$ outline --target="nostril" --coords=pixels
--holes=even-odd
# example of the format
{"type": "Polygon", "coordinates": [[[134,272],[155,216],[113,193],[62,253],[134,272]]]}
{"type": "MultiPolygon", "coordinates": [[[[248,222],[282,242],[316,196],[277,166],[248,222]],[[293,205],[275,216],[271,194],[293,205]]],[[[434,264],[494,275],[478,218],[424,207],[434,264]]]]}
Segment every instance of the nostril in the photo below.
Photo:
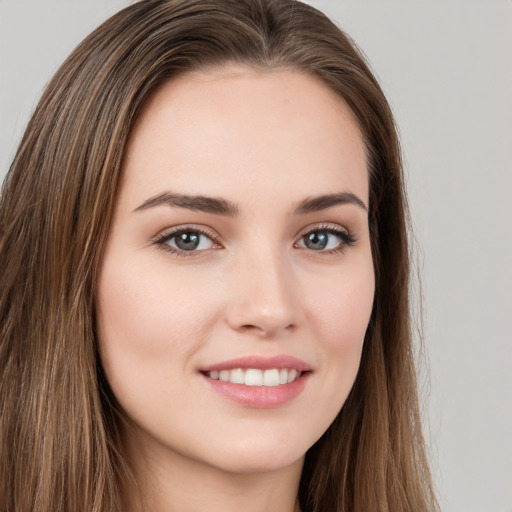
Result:
{"type": "Polygon", "coordinates": [[[260,332],[265,333],[266,331],[267,330],[262,327],[260,327],[256,325],[249,324],[241,325],[239,329],[244,332],[260,332]]]}
{"type": "Polygon", "coordinates": [[[276,332],[281,331],[293,332],[296,328],[295,324],[290,324],[282,328],[277,325],[263,325],[263,322],[262,325],[248,324],[241,325],[238,329],[241,332],[258,334],[262,336],[267,337],[274,335],[276,332]]]}

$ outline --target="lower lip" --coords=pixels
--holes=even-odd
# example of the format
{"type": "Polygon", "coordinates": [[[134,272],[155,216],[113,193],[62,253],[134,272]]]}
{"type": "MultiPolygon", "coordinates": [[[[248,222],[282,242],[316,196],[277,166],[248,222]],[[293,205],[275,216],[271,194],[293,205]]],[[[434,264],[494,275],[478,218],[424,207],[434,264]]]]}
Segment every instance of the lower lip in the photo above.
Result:
{"type": "Polygon", "coordinates": [[[290,383],[277,386],[249,386],[242,384],[235,384],[219,380],[213,379],[203,374],[201,374],[211,388],[218,393],[242,405],[247,407],[263,409],[268,408],[275,408],[285,404],[299,395],[304,389],[311,372],[305,372],[298,378],[290,383]]]}

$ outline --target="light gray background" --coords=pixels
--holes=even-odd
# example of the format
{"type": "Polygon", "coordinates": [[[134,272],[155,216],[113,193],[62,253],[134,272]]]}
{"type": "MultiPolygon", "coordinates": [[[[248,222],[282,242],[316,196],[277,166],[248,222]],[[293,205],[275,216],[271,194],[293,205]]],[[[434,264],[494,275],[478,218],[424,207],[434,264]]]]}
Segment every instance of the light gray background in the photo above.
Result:
{"type": "MultiPolygon", "coordinates": [[[[500,0],[339,0],[309,0],[329,15],[356,40],[368,57],[394,109],[401,130],[424,298],[425,330],[424,340],[430,364],[430,378],[422,387],[431,395],[424,400],[426,427],[437,486],[444,512],[512,512],[512,148],[512,1],[500,0]]],[[[24,127],[45,83],[74,46],[104,19],[129,3],[125,0],[0,0],[0,178],[5,174],[24,127]]]]}

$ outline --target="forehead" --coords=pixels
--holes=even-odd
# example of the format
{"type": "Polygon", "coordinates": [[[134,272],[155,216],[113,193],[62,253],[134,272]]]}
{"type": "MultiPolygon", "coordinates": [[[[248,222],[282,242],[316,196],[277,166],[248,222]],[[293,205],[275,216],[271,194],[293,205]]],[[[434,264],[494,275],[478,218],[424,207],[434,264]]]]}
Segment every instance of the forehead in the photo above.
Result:
{"type": "Polygon", "coordinates": [[[286,190],[291,199],[299,200],[301,196],[349,189],[368,201],[368,176],[363,138],[353,114],[343,100],[320,80],[293,69],[258,71],[242,66],[228,66],[185,74],[166,83],[155,92],[144,107],[132,131],[125,154],[123,187],[139,194],[155,194],[167,189],[188,193],[224,196],[237,195],[243,186],[255,194],[269,185],[282,191],[286,190]]]}

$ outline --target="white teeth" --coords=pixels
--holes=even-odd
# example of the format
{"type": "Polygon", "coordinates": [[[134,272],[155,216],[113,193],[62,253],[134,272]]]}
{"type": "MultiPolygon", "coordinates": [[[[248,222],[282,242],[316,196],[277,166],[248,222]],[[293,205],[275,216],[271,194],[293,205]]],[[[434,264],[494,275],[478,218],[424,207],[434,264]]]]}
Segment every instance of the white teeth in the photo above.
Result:
{"type": "Polygon", "coordinates": [[[245,385],[252,386],[262,386],[263,384],[263,374],[262,370],[256,369],[249,369],[245,371],[245,385]]]}
{"type": "Polygon", "coordinates": [[[297,375],[297,371],[294,369],[292,369],[288,374],[288,383],[290,383],[294,381],[296,379],[297,375]]]}
{"type": "Polygon", "coordinates": [[[248,386],[260,386],[273,387],[290,383],[300,377],[301,373],[294,369],[270,369],[266,370],[256,369],[249,369],[235,368],[237,369],[215,371],[208,372],[208,376],[213,379],[236,384],[244,384],[248,386]]]}
{"type": "Polygon", "coordinates": [[[241,369],[233,369],[235,370],[231,370],[230,375],[229,381],[232,383],[240,384],[244,384],[245,383],[244,378],[244,371],[241,369]]]}
{"type": "Polygon", "coordinates": [[[279,370],[275,369],[269,369],[271,370],[266,370],[263,374],[263,385],[266,386],[272,387],[273,386],[278,386],[279,384],[279,370]]]}

